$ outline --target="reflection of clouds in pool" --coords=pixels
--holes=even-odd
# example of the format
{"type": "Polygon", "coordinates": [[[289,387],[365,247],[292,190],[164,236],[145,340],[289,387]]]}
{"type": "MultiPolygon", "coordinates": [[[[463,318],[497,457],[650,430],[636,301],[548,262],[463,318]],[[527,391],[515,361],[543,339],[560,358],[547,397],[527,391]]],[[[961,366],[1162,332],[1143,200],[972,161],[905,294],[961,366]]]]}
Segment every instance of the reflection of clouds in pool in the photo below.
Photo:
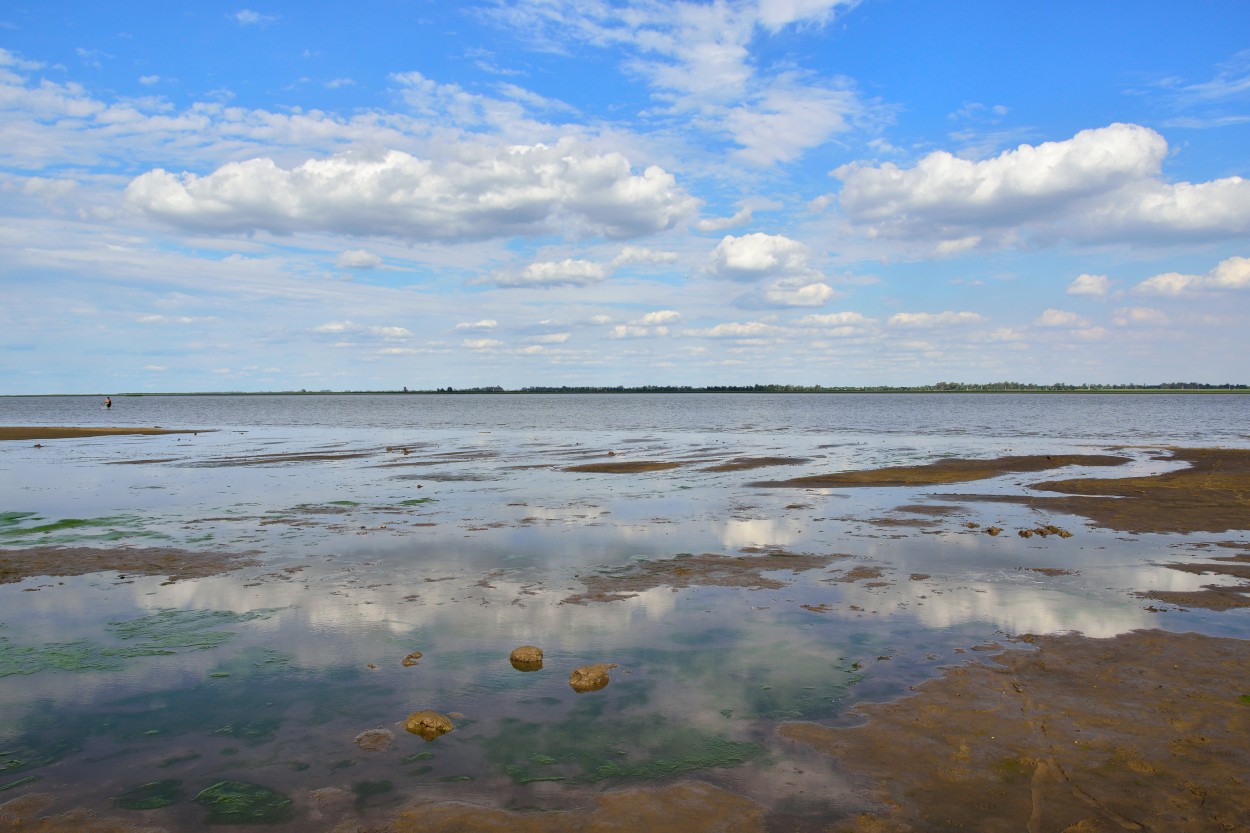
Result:
{"type": "Polygon", "coordinates": [[[789,545],[800,539],[804,527],[798,520],[785,518],[770,518],[768,519],[729,519],[724,522],[720,535],[722,545],[733,548],[748,546],[784,546],[789,545]]]}

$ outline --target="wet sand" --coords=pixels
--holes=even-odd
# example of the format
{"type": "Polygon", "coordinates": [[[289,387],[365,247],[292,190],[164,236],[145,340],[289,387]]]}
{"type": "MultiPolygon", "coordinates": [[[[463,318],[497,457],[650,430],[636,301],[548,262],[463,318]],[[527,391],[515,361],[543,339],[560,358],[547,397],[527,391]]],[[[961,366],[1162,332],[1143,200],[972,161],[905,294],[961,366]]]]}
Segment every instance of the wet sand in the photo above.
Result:
{"type": "Polygon", "coordinates": [[[259,564],[253,553],[195,552],[165,547],[141,548],[44,547],[0,550],[0,584],[17,582],[29,577],[44,576],[71,576],[102,572],[152,576],[167,576],[170,582],[182,579],[200,578],[259,564]]]}
{"type": "Polygon", "coordinates": [[[79,438],[128,435],[195,434],[204,432],[209,429],[165,429],[157,427],[47,427],[0,426],[0,441],[8,441],[79,438]]]}
{"type": "Polygon", "coordinates": [[[1118,466],[1129,462],[1129,458],[1110,455],[1023,455],[984,459],[947,458],[923,465],[890,467],[808,476],[779,481],[765,481],[749,484],[756,487],[777,488],[831,488],[925,486],[974,481],[1011,473],[1037,472],[1074,465],[1087,466],[1118,466]]]}
{"type": "Polygon", "coordinates": [[[787,739],[817,747],[861,779],[879,807],[831,829],[859,833],[943,830],[996,831],[1250,831],[1250,679],[1250,641],[1141,630],[1103,641],[1072,635],[1024,638],[1036,651],[1007,650],[993,662],[949,669],[942,678],[917,686],[915,695],[893,703],[861,707],[869,722],[849,729],[802,723],[785,724],[779,731],[787,739]]]}

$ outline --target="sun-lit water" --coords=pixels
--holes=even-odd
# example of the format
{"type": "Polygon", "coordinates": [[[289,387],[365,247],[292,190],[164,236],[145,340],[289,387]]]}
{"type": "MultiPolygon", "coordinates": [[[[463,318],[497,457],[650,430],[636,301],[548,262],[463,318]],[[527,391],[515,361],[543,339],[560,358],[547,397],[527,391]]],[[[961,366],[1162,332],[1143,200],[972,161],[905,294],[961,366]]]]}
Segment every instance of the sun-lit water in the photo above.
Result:
{"type": "MultiPolygon", "coordinates": [[[[0,398],[0,425],[162,426],[203,432],[0,444],[0,546],[166,547],[253,553],[259,564],[233,573],[178,581],[110,572],[61,577],[35,576],[0,586],[0,778],[1,798],[36,789],[63,795],[63,805],[109,809],[111,799],[150,781],[178,781],[174,803],[156,810],[111,809],[169,828],[198,828],[207,812],[189,799],[226,777],[262,785],[293,798],[296,826],[330,828],[341,815],[373,817],[417,797],[463,798],[514,807],[565,807],[606,786],[693,777],[718,783],[817,823],[853,811],[857,798],[832,770],[774,735],[780,721],[852,722],[855,703],[891,697],[1008,634],[1077,630],[1099,637],[1148,626],[1250,637],[1245,612],[1152,611],[1134,590],[1194,588],[1211,580],[1159,567],[1206,540],[1244,540],[1244,536],[1130,536],[1012,504],[941,501],[942,489],[764,490],[755,481],[962,456],[1119,450],[1135,460],[1115,474],[1163,471],[1153,451],[1164,446],[1250,446],[1250,398],[1238,396],[1061,395],[311,396],[117,397],[107,412],[96,397],[0,398]],[[583,600],[588,580],[704,553],[763,559],[769,568],[752,587],[677,580],[672,569],[613,600],[583,600]],[[397,724],[420,708],[454,714],[455,731],[428,743],[397,724]],[[566,467],[603,460],[676,462],[677,468],[633,474],[581,474],[566,467]],[[966,524],[1009,528],[1053,523],[1074,531],[1071,539],[990,538],[966,524]],[[578,695],[567,682],[573,667],[616,662],[607,688],[578,695]],[[507,663],[510,650],[524,643],[545,648],[544,670],[525,674],[507,663]],[[746,471],[711,471],[710,465],[739,457],[793,458],[803,461],[746,471]],[[352,738],[378,726],[396,733],[390,750],[363,751],[352,738]],[[789,571],[776,551],[834,556],[820,569],[789,571]],[[312,793],[331,786],[353,797],[342,807],[322,808],[312,793]],[[424,655],[413,668],[399,661],[415,649],[424,655]]],[[[975,484],[978,493],[1016,492],[1046,475],[1013,475],[975,484]]]]}

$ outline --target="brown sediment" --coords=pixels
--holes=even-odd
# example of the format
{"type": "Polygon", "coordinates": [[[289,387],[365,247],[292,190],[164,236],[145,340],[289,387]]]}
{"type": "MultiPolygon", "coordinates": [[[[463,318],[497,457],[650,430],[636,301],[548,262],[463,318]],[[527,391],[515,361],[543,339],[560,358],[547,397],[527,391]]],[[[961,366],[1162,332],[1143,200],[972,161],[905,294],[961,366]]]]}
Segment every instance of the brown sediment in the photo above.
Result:
{"type": "Polygon", "coordinates": [[[922,504],[908,504],[895,507],[892,511],[916,514],[938,516],[944,516],[959,513],[965,511],[963,507],[946,505],[922,504]]]}
{"type": "Polygon", "coordinates": [[[1070,495],[1063,497],[992,495],[942,495],[951,499],[1019,503],[1039,510],[1079,515],[1088,518],[1097,526],[1135,533],[1223,532],[1250,528],[1250,449],[1177,449],[1169,449],[1171,460],[1188,463],[1189,467],[1157,475],[1120,478],[1079,478],[1034,484],[1031,488],[1070,495]]]}
{"type": "Polygon", "coordinates": [[[188,464],[194,467],[228,467],[258,465],[273,465],[304,462],[328,462],[357,459],[373,456],[377,452],[371,451],[346,451],[342,452],[325,452],[262,454],[243,456],[215,458],[188,464]]]}
{"type": "Polygon", "coordinates": [[[842,583],[852,583],[857,581],[875,579],[881,578],[884,575],[881,569],[875,567],[861,566],[853,569],[838,577],[829,579],[827,581],[842,583]]]}
{"type": "Polygon", "coordinates": [[[1025,455],[983,459],[948,458],[924,465],[901,466],[809,476],[780,481],[765,481],[748,484],[755,487],[825,488],[924,486],[981,480],[1005,474],[1035,472],[1070,466],[1115,466],[1130,462],[1128,457],[1108,455],[1025,455]]]}
{"type": "Polygon", "coordinates": [[[703,468],[704,471],[719,472],[725,472],[740,471],[768,467],[790,465],[799,465],[811,462],[810,458],[784,457],[752,457],[750,458],[739,458],[703,468]]]}
{"type": "Polygon", "coordinates": [[[1224,611],[1250,607],[1250,586],[1234,587],[1215,585],[1204,585],[1202,590],[1184,591],[1146,591],[1133,594],[1139,598],[1163,602],[1185,608],[1198,608],[1216,611],[1224,611]]]}
{"type": "Polygon", "coordinates": [[[57,814],[42,815],[54,804],[54,796],[42,793],[34,793],[15,798],[0,804],[0,831],[32,833],[164,833],[165,828],[138,824],[131,818],[115,818],[103,817],[95,810],[77,809],[57,814]]]}
{"type": "Polygon", "coordinates": [[[1050,577],[1069,575],[1078,575],[1080,571],[1060,568],[1034,567],[1022,567],[1016,569],[1029,572],[1033,572],[1050,577]]]}
{"type": "Polygon", "coordinates": [[[0,426],[0,441],[84,438],[106,436],[175,434],[198,433],[207,432],[212,429],[167,429],[156,427],[97,427],[35,426],[0,426]]]}
{"type": "Polygon", "coordinates": [[[470,830],[482,833],[620,833],[624,831],[646,831],[650,833],[761,833],[765,830],[764,811],[760,805],[740,795],[701,782],[684,782],[661,788],[639,788],[603,792],[594,797],[594,806],[587,810],[541,812],[529,811],[521,812],[450,802],[425,801],[400,810],[390,824],[381,829],[387,833],[458,833],[470,830]]]}
{"type": "Polygon", "coordinates": [[[684,463],[663,461],[623,461],[621,462],[605,462],[576,465],[562,468],[561,471],[588,473],[639,473],[666,470],[680,467],[684,463]]]}
{"type": "Polygon", "coordinates": [[[849,557],[841,554],[824,555],[787,553],[773,551],[764,556],[726,556],[714,554],[687,555],[665,560],[633,564],[615,573],[601,573],[579,576],[587,591],[564,598],[563,603],[609,602],[629,598],[641,592],[663,586],[682,588],[698,586],[727,586],[760,589],[774,589],[786,586],[784,581],[764,576],[764,572],[789,570],[795,573],[823,568],[836,559],[849,557]]]}
{"type": "Polygon", "coordinates": [[[1026,638],[1038,651],[1006,651],[993,665],[977,664],[948,670],[943,677],[917,686],[915,695],[893,703],[861,707],[868,724],[847,730],[797,722],[782,726],[779,734],[836,756],[841,765],[868,780],[879,807],[830,829],[842,833],[885,831],[974,830],[1060,831],[1163,830],[1181,832],[1250,830],[1250,746],[1244,742],[1250,727],[1250,641],[1140,630],[1104,641],[1071,635],[1026,638]]]}
{"type": "Polygon", "coordinates": [[[866,519],[866,523],[881,527],[929,528],[941,525],[941,521],[930,518],[910,518],[879,517],[866,519]]]}
{"type": "Polygon", "coordinates": [[[151,576],[163,575],[174,581],[215,575],[259,564],[249,553],[217,552],[196,552],[164,547],[106,549],[87,547],[34,547],[30,548],[0,550],[0,583],[13,583],[32,576],[70,576],[113,571],[127,574],[151,576]]]}

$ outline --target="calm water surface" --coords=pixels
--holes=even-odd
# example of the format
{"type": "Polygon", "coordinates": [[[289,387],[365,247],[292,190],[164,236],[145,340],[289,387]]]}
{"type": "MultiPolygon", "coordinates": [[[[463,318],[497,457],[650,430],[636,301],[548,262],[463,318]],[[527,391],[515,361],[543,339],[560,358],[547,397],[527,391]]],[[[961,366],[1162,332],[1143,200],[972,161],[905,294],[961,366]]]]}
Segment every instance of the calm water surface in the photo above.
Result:
{"type": "MultiPolygon", "coordinates": [[[[863,806],[833,764],[776,739],[781,720],[855,723],[854,704],[897,696],[981,646],[1014,634],[1077,630],[1099,637],[1148,626],[1250,637],[1247,613],[1151,612],[1133,590],[1194,588],[1211,580],[1158,566],[1192,554],[1202,542],[1245,540],[1245,532],[1213,536],[1126,535],[1012,505],[941,500],[940,489],[795,490],[755,488],[754,481],[971,455],[1116,451],[1134,459],[1114,475],[1165,471],[1154,450],[1167,445],[1250,447],[1250,397],[1238,396],[1108,395],[838,395],[117,397],[107,412],[96,397],[0,398],[0,425],[158,425],[201,433],[0,444],[0,547],[63,545],[252,552],[260,565],[209,578],[179,581],[108,573],[27,579],[0,586],[0,798],[35,791],[55,793],[64,807],[87,806],[173,829],[199,829],[208,816],[191,798],[222,778],[262,785],[293,800],[293,829],[329,829],[344,818],[374,819],[415,798],[453,798],[514,807],[579,806],[604,787],[693,777],[732,788],[815,830],[863,806]],[[707,553],[784,563],[773,551],[839,556],[813,571],[769,570],[752,588],[681,581],[672,559],[707,553]],[[654,567],[658,579],[609,601],[578,601],[587,577],[631,575],[654,567]],[[396,725],[419,708],[454,714],[455,731],[428,743],[396,725]],[[992,538],[969,529],[968,522],[1012,529],[1052,522],[1074,532],[1072,539],[992,538]],[[676,461],[678,468],[635,474],[581,474],[566,467],[603,461],[676,461]],[[134,787],[160,781],[170,789],[169,806],[144,811],[112,805],[134,787]],[[572,667],[616,662],[608,688],[578,695],[567,684],[572,667]],[[545,648],[545,669],[521,674],[506,659],[522,643],[545,648]],[[741,457],[789,458],[788,464],[747,471],[712,471],[710,466],[741,457]],[[371,727],[395,731],[391,749],[366,752],[352,740],[371,727]],[[412,650],[424,655],[413,668],[399,663],[412,650]]],[[[1015,494],[1046,474],[1002,477],[958,490],[1015,494]]]]}

